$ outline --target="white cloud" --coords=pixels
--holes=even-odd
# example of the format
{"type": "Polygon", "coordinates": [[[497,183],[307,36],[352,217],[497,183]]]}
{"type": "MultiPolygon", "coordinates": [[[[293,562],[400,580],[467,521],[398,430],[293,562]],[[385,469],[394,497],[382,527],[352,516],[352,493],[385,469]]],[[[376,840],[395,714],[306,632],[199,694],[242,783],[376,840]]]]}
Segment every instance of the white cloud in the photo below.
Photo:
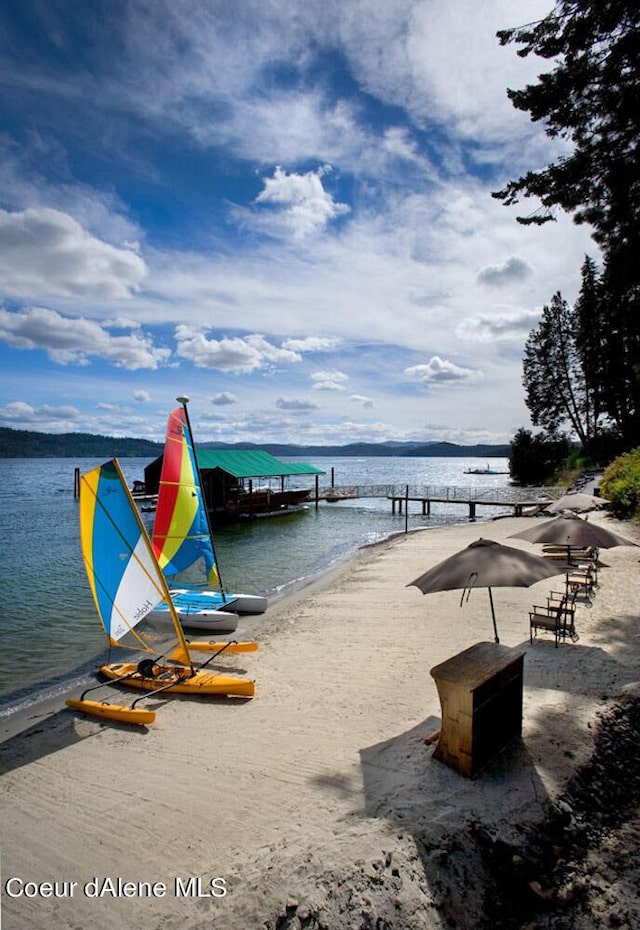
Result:
{"type": "Polygon", "coordinates": [[[292,350],[292,351],[301,353],[310,352],[325,352],[330,351],[338,347],[340,343],[340,339],[336,338],[310,336],[303,339],[285,339],[282,344],[283,348],[292,350]]]}
{"type": "Polygon", "coordinates": [[[35,407],[25,402],[17,401],[5,405],[0,411],[0,420],[10,423],[16,421],[22,424],[34,424],[42,426],[43,422],[49,425],[58,421],[73,421],[80,418],[80,412],[76,407],[67,405],[59,406],[43,405],[39,407],[35,407]]]}
{"type": "MultiPolygon", "coordinates": [[[[167,366],[180,360],[181,378],[197,367],[189,392],[203,390],[222,437],[257,438],[308,435],[331,441],[337,418],[374,397],[378,422],[343,424],[346,438],[401,438],[417,432],[414,390],[398,389],[400,371],[427,384],[458,384],[458,390],[429,390],[429,421],[419,424],[420,437],[445,428],[458,437],[473,436],[478,423],[503,440],[523,421],[519,343],[555,290],[574,300],[584,253],[596,254],[587,233],[561,214],[556,224],[525,228],[489,194],[506,179],[546,163],[552,142],[506,99],[506,86],[522,86],[541,68],[539,59],[520,60],[514,47],[500,48],[494,30],[546,14],[547,0],[440,3],[435,0],[327,0],[320,8],[297,0],[245,0],[240,16],[209,0],[161,0],[106,10],[107,26],[96,38],[100,66],[89,70],[93,47],[68,76],[15,57],[12,89],[52,104],[56,139],[37,132],[10,139],[0,169],[5,206],[24,213],[0,213],[0,282],[13,310],[0,314],[0,339],[15,349],[44,349],[55,362],[85,365],[94,356],[128,368],[162,369],[142,392],[157,399],[167,393],[167,366]],[[113,165],[114,188],[94,189],[73,175],[81,108],[88,168],[91,146],[113,165]],[[296,398],[311,384],[323,393],[322,413],[302,423],[294,410],[271,416],[278,399],[296,398]],[[227,390],[230,372],[242,379],[242,408],[252,409],[252,419],[243,418],[227,390]],[[192,180],[172,147],[175,138],[186,139],[192,180]],[[44,293],[49,311],[14,306],[44,293]],[[155,345],[167,345],[165,326],[175,333],[177,357],[155,345]],[[326,371],[312,373],[308,358],[321,351],[326,371]],[[63,120],[73,115],[73,131],[64,136],[63,120]],[[135,127],[145,134],[145,145],[138,148],[135,127]],[[145,217],[147,229],[129,217],[145,217]]],[[[112,387],[86,378],[92,408],[112,387]]],[[[29,393],[15,388],[38,408],[31,367],[29,393]]],[[[134,388],[122,379],[122,398],[131,399],[134,388]]]]}
{"type": "Polygon", "coordinates": [[[116,248],[86,232],[74,218],[62,212],[42,207],[28,209],[18,213],[11,213],[0,209],[0,287],[4,293],[15,297],[32,298],[48,295],[63,297],[129,298],[140,286],[146,274],[146,266],[141,257],[131,249],[116,248]]]}
{"type": "MultiPolygon", "coordinates": [[[[546,0],[519,0],[517,6],[507,0],[487,0],[481,4],[471,0],[460,0],[445,5],[435,0],[423,0],[417,3],[392,4],[386,11],[385,24],[389,31],[388,47],[382,48],[384,34],[380,28],[375,31],[371,42],[357,44],[361,23],[352,17],[353,29],[349,35],[349,53],[358,64],[369,88],[378,96],[408,108],[418,122],[426,123],[432,119],[448,124],[455,133],[476,141],[504,140],[505,132],[521,136],[530,127],[526,118],[515,112],[506,95],[506,87],[522,87],[542,69],[540,59],[524,60],[517,57],[514,48],[501,48],[496,37],[497,30],[536,20],[547,14],[552,5],[546,0]]],[[[376,0],[360,3],[360,15],[365,16],[376,0]]]]}
{"type": "Polygon", "coordinates": [[[314,383],[313,388],[320,391],[330,391],[341,392],[346,391],[345,382],[350,379],[345,373],[337,370],[331,371],[324,371],[312,373],[310,377],[314,383]]]}
{"type": "Polygon", "coordinates": [[[141,403],[146,403],[150,402],[151,396],[149,392],[145,390],[136,390],[133,395],[135,401],[141,403]]]}
{"type": "Polygon", "coordinates": [[[276,167],[273,177],[264,179],[264,188],[254,202],[271,206],[275,209],[276,226],[283,227],[290,231],[296,240],[324,230],[330,221],[349,212],[351,208],[346,204],[336,203],[331,195],[323,189],[322,178],[331,168],[325,165],[314,172],[310,171],[303,175],[293,173],[289,174],[280,167],[276,167]]]}
{"type": "Polygon", "coordinates": [[[300,362],[302,357],[299,352],[293,351],[291,348],[282,346],[279,347],[272,344],[262,335],[258,334],[253,334],[246,337],[246,342],[260,353],[263,359],[269,362],[290,364],[300,362]]]}
{"type": "Polygon", "coordinates": [[[462,320],[456,330],[458,337],[485,342],[515,340],[523,344],[530,330],[536,326],[541,316],[540,310],[523,310],[521,311],[512,311],[498,312],[491,314],[482,314],[462,320]]]}
{"type": "Polygon", "coordinates": [[[480,375],[477,371],[459,366],[438,356],[433,356],[428,363],[409,367],[405,369],[405,374],[426,384],[458,383],[476,379],[480,375]]]}
{"type": "Polygon", "coordinates": [[[309,401],[305,401],[297,398],[285,398],[281,397],[276,400],[276,405],[278,409],[289,411],[293,413],[305,413],[310,411],[319,409],[319,405],[309,401]]]}
{"type": "Polygon", "coordinates": [[[360,404],[365,408],[373,408],[374,404],[373,400],[369,397],[357,394],[354,394],[349,397],[349,401],[360,404]]]}
{"type": "Polygon", "coordinates": [[[133,370],[144,368],[155,369],[170,357],[170,350],[154,347],[151,338],[137,332],[122,336],[113,336],[103,327],[97,323],[80,318],[65,317],[55,311],[40,307],[30,307],[14,313],[0,308],[0,340],[13,348],[23,350],[44,349],[54,363],[62,364],[87,365],[91,357],[103,358],[118,367],[133,370]]]}
{"type": "Polygon", "coordinates": [[[384,131],[383,140],[383,146],[387,153],[393,157],[402,160],[424,164],[424,157],[419,154],[417,145],[414,139],[411,138],[406,128],[398,126],[389,128],[384,131]]]}
{"type": "Polygon", "coordinates": [[[298,353],[274,345],[259,334],[254,334],[243,337],[225,337],[221,339],[211,339],[195,327],[181,324],[176,329],[177,354],[181,357],[187,359],[198,367],[211,368],[240,374],[247,373],[263,367],[268,363],[293,363],[301,361],[301,357],[298,353]]]}
{"type": "Polygon", "coordinates": [[[322,371],[311,373],[311,380],[318,382],[322,382],[329,381],[337,383],[342,383],[349,380],[349,376],[345,373],[339,370],[324,370],[322,371]]]}
{"type": "Polygon", "coordinates": [[[295,244],[266,244],[234,255],[154,254],[149,283],[153,293],[135,299],[142,322],[170,322],[178,311],[182,320],[198,329],[228,327],[230,319],[240,320],[248,332],[266,330],[271,341],[280,334],[279,347],[304,354],[306,338],[329,340],[326,351],[365,338],[432,352],[437,345],[441,354],[455,353],[455,327],[468,316],[494,313],[493,291],[478,281],[478,269],[501,265],[494,257],[505,254],[505,245],[533,270],[529,277],[505,280],[499,292],[503,305],[530,309],[545,304],[557,289],[570,301],[580,284],[579,270],[590,241],[587,228],[575,226],[566,216],[542,228],[524,228],[515,223],[513,212],[499,205],[478,182],[471,180],[427,193],[403,191],[386,200],[382,213],[366,213],[353,218],[336,239],[328,236],[295,244]]]}
{"type": "Polygon", "coordinates": [[[240,338],[207,339],[203,333],[190,326],[180,324],[176,329],[177,354],[181,357],[190,360],[196,367],[211,368],[238,373],[245,373],[250,372],[260,367],[262,363],[262,357],[259,351],[240,338]]]}
{"type": "Polygon", "coordinates": [[[347,390],[344,385],[340,383],[336,382],[328,381],[317,381],[313,386],[314,390],[323,391],[343,392],[347,390]]]}

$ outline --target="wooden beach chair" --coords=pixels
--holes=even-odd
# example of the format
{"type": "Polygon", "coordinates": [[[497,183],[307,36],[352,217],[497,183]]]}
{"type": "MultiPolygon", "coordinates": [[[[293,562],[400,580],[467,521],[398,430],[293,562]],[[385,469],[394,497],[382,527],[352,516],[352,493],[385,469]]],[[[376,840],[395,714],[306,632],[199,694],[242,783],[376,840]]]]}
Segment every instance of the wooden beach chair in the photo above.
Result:
{"type": "Polygon", "coordinates": [[[569,561],[570,564],[587,561],[591,564],[596,564],[599,552],[597,548],[589,546],[568,546],[560,544],[544,544],[542,548],[542,553],[543,557],[561,561],[569,561]]]}

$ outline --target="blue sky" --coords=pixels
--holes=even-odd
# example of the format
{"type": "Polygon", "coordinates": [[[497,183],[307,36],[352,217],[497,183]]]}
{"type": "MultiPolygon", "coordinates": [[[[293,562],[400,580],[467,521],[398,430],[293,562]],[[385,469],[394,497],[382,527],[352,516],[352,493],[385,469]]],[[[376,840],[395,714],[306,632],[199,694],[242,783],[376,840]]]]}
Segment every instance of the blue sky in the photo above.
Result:
{"type": "Polygon", "coordinates": [[[390,440],[504,442],[529,422],[520,384],[524,338],[556,291],[573,302],[585,253],[599,259],[588,230],[563,215],[544,227],[521,227],[514,217],[537,207],[506,208],[490,196],[506,182],[563,154],[560,145],[510,105],[505,90],[534,80],[543,63],[518,58],[513,47],[499,48],[495,31],[541,18],[551,6],[540,0],[325,0],[321,6],[301,0],[4,0],[0,19],[0,425],[50,432],[80,431],[160,439],[177,394],[188,394],[197,441],[335,443],[390,440]]]}

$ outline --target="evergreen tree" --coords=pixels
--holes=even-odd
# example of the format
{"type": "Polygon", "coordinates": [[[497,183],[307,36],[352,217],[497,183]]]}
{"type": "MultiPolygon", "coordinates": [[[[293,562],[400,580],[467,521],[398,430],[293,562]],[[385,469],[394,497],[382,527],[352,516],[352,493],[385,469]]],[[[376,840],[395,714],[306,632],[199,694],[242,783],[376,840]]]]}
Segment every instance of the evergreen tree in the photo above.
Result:
{"type": "Polygon", "coordinates": [[[511,478],[516,482],[523,485],[534,485],[543,483],[552,477],[565,461],[569,453],[569,444],[565,436],[559,435],[539,433],[535,435],[524,428],[520,428],[515,435],[511,443],[511,450],[509,460],[511,478]]]}
{"type": "Polygon", "coordinates": [[[534,54],[556,63],[554,69],[540,75],[537,84],[506,92],[516,108],[529,112],[533,121],[544,120],[547,135],[571,140],[573,151],[541,171],[530,172],[493,195],[508,204],[517,203],[521,195],[539,197],[544,209],[533,216],[519,219],[524,223],[543,223],[551,219],[554,205],[573,213],[577,223],[588,222],[594,229],[594,237],[606,253],[638,242],[637,218],[640,212],[640,186],[638,174],[640,147],[640,5],[636,0],[559,0],[551,14],[533,25],[498,32],[500,44],[518,43],[520,58],[534,54]]]}
{"type": "Polygon", "coordinates": [[[523,382],[526,402],[531,414],[532,423],[552,433],[569,426],[580,442],[584,451],[599,459],[603,440],[612,445],[612,436],[622,432],[623,423],[610,413],[616,399],[608,382],[610,365],[607,359],[608,352],[614,354],[614,344],[603,322],[608,310],[595,263],[587,256],[582,269],[582,284],[579,296],[572,309],[558,292],[543,310],[540,323],[529,335],[525,344],[523,364],[523,382]]]}
{"type": "Polygon", "coordinates": [[[607,367],[605,363],[605,348],[606,336],[603,315],[603,295],[598,272],[594,261],[587,256],[583,264],[581,289],[573,310],[573,336],[576,350],[580,363],[583,397],[583,407],[582,412],[588,445],[594,445],[604,420],[607,401],[606,392],[607,367]]]}
{"type": "Polygon", "coordinates": [[[624,449],[631,449],[640,445],[640,276],[637,257],[627,260],[617,253],[609,254],[602,276],[603,362],[604,405],[610,417],[618,426],[624,441],[624,449]]]}
{"type": "Polygon", "coordinates": [[[553,297],[550,305],[543,308],[542,318],[537,328],[531,331],[525,344],[523,368],[523,381],[526,397],[526,403],[530,411],[532,423],[553,433],[567,420],[583,446],[588,447],[590,438],[585,387],[574,335],[573,315],[566,301],[557,293],[553,297]]]}
{"type": "MultiPolygon", "coordinates": [[[[566,139],[572,146],[570,153],[540,171],[529,172],[493,195],[509,206],[529,197],[538,197],[542,207],[529,216],[517,218],[522,223],[543,223],[553,219],[556,206],[573,214],[575,222],[590,224],[604,257],[604,270],[595,294],[590,295],[583,306],[578,306],[575,342],[584,378],[580,430],[573,418],[570,396],[563,394],[567,415],[579,435],[596,436],[601,419],[611,421],[620,432],[626,449],[640,444],[640,235],[638,220],[640,209],[640,4],[635,0],[559,0],[551,13],[538,23],[497,33],[501,44],[517,43],[521,58],[534,54],[555,64],[524,90],[507,90],[514,107],[529,112],[533,121],[543,120],[548,136],[566,139]]],[[[537,351],[535,342],[529,343],[529,353],[533,402],[542,423],[558,417],[557,403],[545,414],[533,382],[539,373],[530,356],[537,351]]],[[[586,276],[595,286],[594,269],[583,270],[583,290],[586,276]]],[[[560,323],[560,306],[552,308],[560,323]]]]}

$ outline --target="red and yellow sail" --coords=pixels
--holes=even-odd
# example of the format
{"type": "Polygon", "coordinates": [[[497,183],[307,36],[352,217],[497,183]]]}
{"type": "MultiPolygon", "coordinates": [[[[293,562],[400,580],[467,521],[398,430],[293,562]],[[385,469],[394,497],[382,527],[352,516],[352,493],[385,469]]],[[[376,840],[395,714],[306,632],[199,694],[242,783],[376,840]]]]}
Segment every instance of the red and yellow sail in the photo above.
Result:
{"type": "Polygon", "coordinates": [[[167,426],[164,456],[161,474],[158,501],[152,536],[153,547],[159,564],[166,578],[171,580],[185,572],[198,573],[197,581],[202,584],[217,585],[219,581],[214,551],[209,528],[192,440],[184,409],[179,407],[170,413],[167,426]]]}

